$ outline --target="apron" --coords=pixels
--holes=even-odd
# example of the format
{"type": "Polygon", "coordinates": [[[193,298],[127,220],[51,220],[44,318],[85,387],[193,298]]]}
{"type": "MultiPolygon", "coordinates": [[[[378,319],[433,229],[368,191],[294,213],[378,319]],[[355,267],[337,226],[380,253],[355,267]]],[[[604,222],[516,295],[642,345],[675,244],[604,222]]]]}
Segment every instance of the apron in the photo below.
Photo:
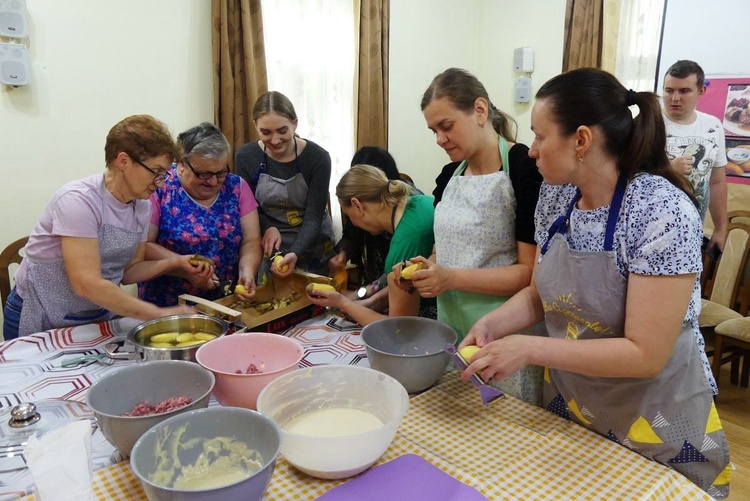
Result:
{"type": "MultiPolygon", "coordinates": [[[[20,322],[19,335],[26,335],[51,329],[104,321],[113,318],[114,314],[96,304],[77,296],[73,290],[62,258],[52,259],[35,259],[27,257],[27,281],[20,322]]],[[[101,277],[119,286],[126,266],[134,256],[143,236],[143,228],[133,232],[106,223],[101,226],[98,235],[98,243],[101,266],[101,277]]],[[[102,219],[105,213],[104,183],[102,181],[102,219]]],[[[135,201],[132,201],[133,212],[135,216],[135,201]]]]}
{"type": "MultiPolygon", "coordinates": [[[[516,199],[510,178],[509,145],[501,136],[497,142],[504,169],[495,173],[478,176],[461,176],[467,166],[467,161],[461,162],[446,186],[441,200],[435,209],[434,228],[437,264],[451,268],[477,269],[502,267],[516,264],[518,259],[515,232],[516,199]]],[[[458,334],[460,341],[478,320],[504,303],[509,297],[482,294],[454,290],[444,292],[437,297],[438,319],[454,328],[458,334]]],[[[530,366],[502,380],[498,385],[504,392],[536,405],[541,405],[542,374],[541,368],[530,366]]]]}
{"type": "MultiPolygon", "coordinates": [[[[259,216],[262,231],[275,226],[280,232],[282,239],[280,250],[285,254],[296,239],[304,218],[307,202],[308,186],[301,172],[297,150],[297,142],[294,138],[296,175],[287,180],[270,176],[267,171],[268,156],[264,146],[263,159],[260,165],[255,192],[256,199],[260,207],[259,216]]],[[[296,267],[302,269],[327,275],[328,271],[327,260],[334,255],[333,245],[334,233],[331,217],[325,211],[318,237],[314,244],[299,255],[296,267]]],[[[270,263],[264,258],[258,273],[258,279],[268,274],[270,263]]]]}
{"type": "MultiPolygon", "coordinates": [[[[649,458],[671,467],[684,475],[716,499],[728,496],[730,471],[728,446],[702,366],[690,323],[685,323],[664,371],[652,378],[612,378],[587,376],[555,369],[545,369],[544,402],[547,409],[567,419],[571,419],[649,458]]],[[[557,219],[549,229],[549,237],[542,249],[543,258],[537,267],[536,285],[543,304],[549,337],[568,340],[614,338],[624,336],[627,281],[618,271],[613,250],[614,233],[626,187],[626,179],[621,177],[610,207],[606,228],[603,252],[571,251],[565,236],[569,219],[580,193],[576,194],[566,214],[557,219]]]]}

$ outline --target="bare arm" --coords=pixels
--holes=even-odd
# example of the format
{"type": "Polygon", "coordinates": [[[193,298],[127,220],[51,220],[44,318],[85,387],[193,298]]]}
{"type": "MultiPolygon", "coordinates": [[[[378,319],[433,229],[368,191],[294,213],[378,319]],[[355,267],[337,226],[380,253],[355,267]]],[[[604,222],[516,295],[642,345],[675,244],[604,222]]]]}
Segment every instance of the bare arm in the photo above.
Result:
{"type": "Polygon", "coordinates": [[[727,205],[727,191],[726,172],[724,167],[718,167],[712,169],[711,175],[709,181],[709,210],[714,226],[714,232],[709,243],[709,247],[716,245],[723,250],[726,239],[728,226],[727,205]]]}
{"type": "Polygon", "coordinates": [[[384,318],[400,316],[418,316],[419,310],[420,298],[418,294],[410,294],[398,288],[394,283],[394,274],[390,273],[388,277],[389,285],[389,315],[385,315],[372,310],[363,305],[358,301],[354,301],[337,292],[329,291],[318,291],[316,296],[308,296],[312,302],[321,306],[337,308],[362,326],[384,318]]]}
{"type": "Polygon", "coordinates": [[[257,209],[243,216],[240,220],[243,238],[241,247],[239,253],[239,282],[247,288],[248,294],[252,295],[255,290],[255,277],[261,261],[262,255],[259,219],[257,209]]]}
{"type": "MultiPolygon", "coordinates": [[[[487,345],[473,356],[471,365],[461,377],[467,377],[477,370],[487,379],[501,379],[528,364],[535,364],[590,376],[647,378],[655,376],[661,372],[671,355],[680,332],[692,291],[695,274],[668,276],[648,276],[631,274],[628,281],[625,329],[624,337],[576,341],[521,335],[508,335],[487,345]]],[[[501,330],[505,332],[510,329],[504,325],[501,330]]]]}
{"type": "MultiPolygon", "coordinates": [[[[190,281],[194,286],[204,288],[213,288],[213,284],[211,280],[214,270],[212,266],[202,261],[197,265],[191,265],[189,261],[192,255],[181,255],[166,248],[156,242],[158,235],[158,226],[151,224],[145,246],[145,260],[149,263],[166,261],[169,269],[160,274],[166,274],[186,279],[190,281]]],[[[159,275],[155,275],[144,279],[140,279],[125,283],[131,283],[148,280],[159,275]]]]}
{"type": "MultiPolygon", "coordinates": [[[[102,277],[98,243],[96,239],[90,238],[62,237],[62,249],[64,264],[74,292],[79,296],[116,314],[146,320],[177,313],[192,313],[192,309],[186,307],[160,308],[152,304],[133,297],[114,283],[102,277]]],[[[145,244],[141,244],[134,259],[135,262],[141,262],[145,253],[145,244]]]]}

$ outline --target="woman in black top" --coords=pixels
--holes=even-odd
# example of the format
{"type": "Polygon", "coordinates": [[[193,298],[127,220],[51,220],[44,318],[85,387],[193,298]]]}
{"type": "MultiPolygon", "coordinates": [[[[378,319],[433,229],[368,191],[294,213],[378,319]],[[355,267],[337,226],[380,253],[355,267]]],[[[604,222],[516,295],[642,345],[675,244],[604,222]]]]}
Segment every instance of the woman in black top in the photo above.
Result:
{"type": "MultiPolygon", "coordinates": [[[[271,271],[281,277],[289,276],[296,267],[316,273],[326,274],[328,260],[335,255],[333,240],[334,236],[331,218],[326,209],[331,171],[331,160],[328,152],[312,141],[300,138],[295,133],[298,121],[293,105],[284,94],[274,91],[259,96],[253,108],[253,119],[260,135],[260,141],[245,144],[237,150],[235,161],[236,172],[249,183],[259,204],[259,215],[264,253],[270,257],[278,251],[284,256],[278,267],[272,264],[271,271]]],[[[257,275],[262,276],[263,265],[269,266],[265,259],[257,275]]]]}

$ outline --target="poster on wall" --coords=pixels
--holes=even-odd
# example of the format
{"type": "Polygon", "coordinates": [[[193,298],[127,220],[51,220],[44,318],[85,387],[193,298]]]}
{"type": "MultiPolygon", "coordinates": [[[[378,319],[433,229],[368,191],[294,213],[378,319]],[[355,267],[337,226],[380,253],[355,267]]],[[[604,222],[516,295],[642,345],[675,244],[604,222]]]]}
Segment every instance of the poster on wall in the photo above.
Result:
{"type": "Polygon", "coordinates": [[[707,86],[705,95],[699,99],[697,107],[698,110],[716,117],[721,121],[725,132],[728,163],[726,171],[728,176],[741,177],[746,179],[736,181],[750,181],[750,76],[706,76],[707,86]]]}

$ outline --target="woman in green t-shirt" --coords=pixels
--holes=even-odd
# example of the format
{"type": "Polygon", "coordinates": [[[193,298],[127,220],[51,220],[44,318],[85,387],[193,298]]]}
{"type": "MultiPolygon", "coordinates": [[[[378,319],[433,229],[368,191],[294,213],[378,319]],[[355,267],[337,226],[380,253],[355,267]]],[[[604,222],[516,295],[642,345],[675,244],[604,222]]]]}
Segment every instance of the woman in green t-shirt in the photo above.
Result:
{"type": "MultiPolygon", "coordinates": [[[[415,195],[413,188],[401,181],[388,179],[380,169],[367,165],[356,165],[346,172],[335,189],[343,211],[354,225],[372,234],[389,233],[393,235],[383,271],[389,273],[396,264],[417,256],[426,256],[431,253],[434,242],[433,224],[434,220],[433,196],[415,195]]],[[[357,301],[352,300],[337,292],[329,291],[315,291],[315,295],[309,298],[317,305],[336,308],[363,326],[387,316],[368,308],[357,301]]],[[[406,292],[393,285],[393,276],[389,274],[388,298],[389,302],[389,316],[418,316],[421,309],[434,310],[429,303],[420,302],[420,295],[406,292]]]]}

